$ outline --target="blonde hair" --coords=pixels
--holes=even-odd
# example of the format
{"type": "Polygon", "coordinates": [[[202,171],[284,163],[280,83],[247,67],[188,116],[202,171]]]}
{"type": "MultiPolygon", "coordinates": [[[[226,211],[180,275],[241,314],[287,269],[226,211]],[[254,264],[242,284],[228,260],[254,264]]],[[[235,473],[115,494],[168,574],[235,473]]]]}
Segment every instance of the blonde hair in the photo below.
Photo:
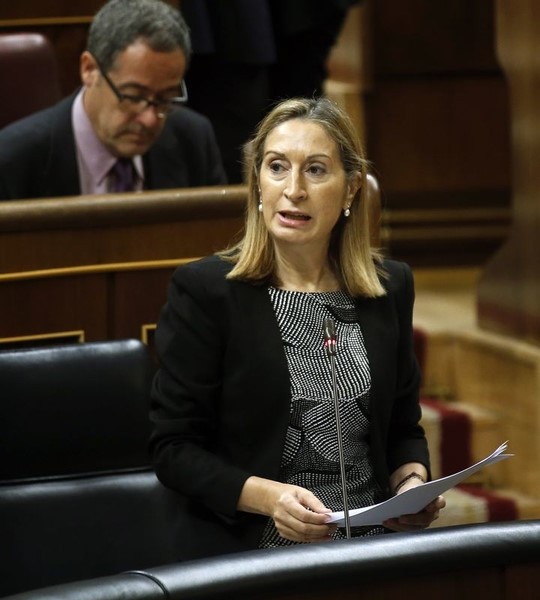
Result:
{"type": "Polygon", "coordinates": [[[267,137],[277,126],[291,119],[302,119],[320,124],[329,136],[336,142],[347,179],[350,183],[360,172],[362,184],[351,204],[349,218],[341,216],[333,230],[329,250],[329,259],[337,275],[341,278],[343,287],[353,296],[378,297],[386,293],[380,279],[384,274],[380,252],[370,247],[369,206],[364,200],[367,188],[366,181],[368,164],[353,124],[345,112],[327,98],[295,98],[279,102],[260,123],[254,136],[244,147],[245,169],[248,191],[243,238],[234,246],[219,254],[234,265],[227,278],[256,283],[271,282],[275,280],[275,258],[274,247],[261,214],[258,209],[259,199],[258,179],[263,160],[264,147],[267,137]]]}

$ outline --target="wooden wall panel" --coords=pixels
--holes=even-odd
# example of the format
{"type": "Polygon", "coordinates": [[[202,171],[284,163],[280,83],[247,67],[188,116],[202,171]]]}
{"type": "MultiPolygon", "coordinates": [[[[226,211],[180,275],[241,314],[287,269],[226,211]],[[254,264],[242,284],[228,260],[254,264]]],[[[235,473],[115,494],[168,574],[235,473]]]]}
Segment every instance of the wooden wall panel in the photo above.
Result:
{"type": "MultiPolygon", "coordinates": [[[[397,3],[390,0],[368,0],[369,9],[365,17],[369,22],[369,86],[365,87],[362,99],[365,110],[365,136],[368,154],[380,183],[384,208],[388,213],[387,252],[416,266],[462,265],[482,266],[505,241],[509,226],[509,218],[501,235],[493,235],[488,217],[479,229],[478,239],[467,238],[467,248],[457,227],[451,235],[439,235],[435,243],[419,235],[413,244],[401,242],[399,232],[394,236],[394,223],[402,222],[406,211],[443,211],[482,208],[488,210],[510,209],[511,170],[508,89],[495,52],[495,24],[493,3],[482,0],[454,0],[450,2],[433,2],[429,0],[411,0],[397,3]]],[[[408,231],[412,237],[415,233],[414,222],[409,222],[408,231]]]]}
{"type": "Polygon", "coordinates": [[[48,0],[45,2],[42,0],[20,0],[16,2],[2,2],[0,9],[0,23],[4,25],[3,21],[11,21],[16,22],[43,19],[51,19],[60,23],[64,19],[69,17],[73,18],[88,17],[94,14],[104,2],[103,0],[48,0]]]}
{"type": "Polygon", "coordinates": [[[498,45],[499,53],[510,84],[512,103],[513,195],[513,227],[507,242],[488,264],[479,283],[477,308],[479,324],[482,328],[507,335],[515,336],[540,345],[540,263],[539,259],[540,227],[540,172],[538,167],[540,158],[540,71],[538,61],[540,50],[540,3],[536,0],[497,1],[498,45]]]}
{"type": "Polygon", "coordinates": [[[431,574],[427,573],[421,576],[400,577],[396,580],[385,580],[383,576],[380,581],[376,582],[353,581],[344,579],[341,583],[330,590],[325,588],[315,591],[311,589],[304,592],[276,593],[269,592],[256,595],[258,600],[264,599],[269,600],[394,600],[398,598],[402,600],[416,600],[430,598],[435,598],[439,600],[477,600],[482,597],[491,600],[521,600],[521,596],[514,590],[512,595],[507,593],[504,586],[504,572],[502,568],[479,568],[474,570],[459,570],[451,569],[447,572],[431,574]]]}
{"type": "Polygon", "coordinates": [[[0,348],[41,345],[47,343],[85,342],[112,339],[136,338],[148,343],[153,352],[153,335],[161,308],[165,302],[169,279],[176,265],[182,260],[158,262],[151,265],[119,264],[93,265],[93,269],[50,270],[30,275],[22,273],[0,279],[0,348]]]}
{"type": "Polygon", "coordinates": [[[408,0],[402,3],[391,0],[375,0],[371,2],[374,70],[379,77],[394,76],[425,76],[431,74],[484,74],[489,71],[497,75],[500,71],[495,54],[495,36],[493,12],[493,2],[484,0],[452,0],[448,2],[435,2],[428,0],[408,0]]]}
{"type": "Polygon", "coordinates": [[[108,300],[107,279],[100,275],[76,275],[69,277],[41,277],[0,282],[0,313],[3,317],[0,321],[0,348],[22,345],[35,345],[45,340],[56,341],[87,341],[107,339],[107,308],[108,300]]]}
{"type": "MultiPolygon", "coordinates": [[[[50,19],[60,24],[68,18],[77,18],[77,19],[90,17],[98,11],[101,6],[105,4],[106,0],[19,0],[16,2],[2,2],[0,6],[0,24],[4,25],[3,21],[18,22],[22,20],[31,21],[29,20],[50,19]]],[[[168,3],[174,6],[179,6],[179,0],[164,0],[168,3]]]]}
{"type": "Polygon", "coordinates": [[[511,216],[506,185],[510,177],[510,167],[505,144],[500,143],[499,115],[506,110],[507,96],[505,83],[498,79],[442,78],[436,81],[419,79],[405,82],[391,80],[380,82],[366,106],[370,127],[370,154],[380,158],[373,163],[381,184],[383,216],[383,239],[388,252],[418,267],[449,266],[482,266],[500,247],[509,233],[511,216]],[[486,105],[494,107],[490,112],[485,110],[486,105]]]}
{"type": "MultiPolygon", "coordinates": [[[[407,81],[389,80],[379,82],[375,91],[369,98],[368,111],[370,125],[369,146],[371,156],[376,157],[375,166],[392,208],[434,207],[438,205],[439,194],[448,200],[451,193],[458,205],[467,206],[482,205],[489,201],[496,206],[503,203],[510,176],[510,166],[507,150],[507,139],[501,135],[500,117],[508,111],[506,86],[500,78],[439,78],[435,80],[416,79],[407,81]]],[[[451,208],[445,203],[442,208],[451,208]]]]}
{"type": "Polygon", "coordinates": [[[112,313],[112,337],[116,338],[133,337],[144,339],[152,336],[152,331],[156,324],[161,310],[166,300],[168,284],[175,266],[159,268],[145,268],[117,273],[115,277],[113,302],[111,307],[112,313]]]}
{"type": "Polygon", "coordinates": [[[201,256],[224,248],[241,226],[240,216],[236,218],[218,217],[211,223],[206,219],[194,219],[187,224],[172,223],[136,224],[124,227],[66,230],[51,230],[39,232],[3,234],[0,246],[0,272],[15,272],[28,269],[44,269],[61,266],[66,267],[94,264],[96,258],[103,258],[102,262],[123,262],[128,256],[132,260],[152,260],[166,257],[201,256]]]}
{"type": "Polygon", "coordinates": [[[506,577],[505,582],[505,589],[508,598],[518,598],[521,600],[536,600],[538,597],[538,566],[533,564],[525,564],[521,565],[514,565],[508,566],[505,572],[506,577]]]}

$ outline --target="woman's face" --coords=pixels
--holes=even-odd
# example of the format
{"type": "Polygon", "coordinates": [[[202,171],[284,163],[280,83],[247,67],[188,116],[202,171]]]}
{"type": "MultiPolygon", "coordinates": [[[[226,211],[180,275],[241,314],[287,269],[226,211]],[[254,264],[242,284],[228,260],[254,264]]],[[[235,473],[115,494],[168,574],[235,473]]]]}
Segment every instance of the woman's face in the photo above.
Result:
{"type": "Polygon", "coordinates": [[[319,124],[304,119],[292,119],[277,126],[267,137],[263,151],[263,158],[259,176],[259,182],[263,208],[263,218],[270,235],[277,246],[295,245],[304,247],[308,250],[327,250],[331,233],[343,210],[350,205],[359,186],[359,182],[348,184],[336,143],[319,124]]]}

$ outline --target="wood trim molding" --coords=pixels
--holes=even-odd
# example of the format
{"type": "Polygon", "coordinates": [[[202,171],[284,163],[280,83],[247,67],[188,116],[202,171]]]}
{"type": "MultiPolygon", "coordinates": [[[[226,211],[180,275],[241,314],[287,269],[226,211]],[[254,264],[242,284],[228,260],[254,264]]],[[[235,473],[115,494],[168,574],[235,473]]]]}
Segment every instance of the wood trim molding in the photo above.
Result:
{"type": "Polygon", "coordinates": [[[110,263],[51,269],[0,274],[0,283],[34,279],[39,279],[93,274],[100,273],[120,272],[142,270],[154,270],[172,268],[198,259],[194,257],[192,258],[186,258],[170,259],[150,261],[142,261],[122,263],[110,263]]]}
{"type": "Polygon", "coordinates": [[[17,345],[27,345],[32,342],[34,346],[36,342],[41,343],[50,341],[51,342],[60,342],[63,340],[69,341],[71,343],[84,343],[85,339],[85,334],[84,330],[75,330],[71,331],[64,331],[41,334],[0,338],[0,349],[3,347],[17,345]]]}
{"type": "Polygon", "coordinates": [[[143,324],[141,327],[141,339],[144,344],[148,345],[150,336],[153,335],[157,328],[157,323],[151,323],[147,324],[143,324]]]}
{"type": "Polygon", "coordinates": [[[93,18],[92,16],[76,16],[72,17],[49,17],[35,18],[1,19],[0,22],[0,28],[11,28],[34,27],[67,26],[65,25],[88,25],[92,22],[93,18]]]}
{"type": "Polygon", "coordinates": [[[247,185],[231,185],[138,192],[115,194],[93,195],[43,199],[34,199],[0,202],[0,232],[39,231],[68,228],[91,229],[102,226],[174,221],[188,221],[242,216],[247,198],[247,185]]]}

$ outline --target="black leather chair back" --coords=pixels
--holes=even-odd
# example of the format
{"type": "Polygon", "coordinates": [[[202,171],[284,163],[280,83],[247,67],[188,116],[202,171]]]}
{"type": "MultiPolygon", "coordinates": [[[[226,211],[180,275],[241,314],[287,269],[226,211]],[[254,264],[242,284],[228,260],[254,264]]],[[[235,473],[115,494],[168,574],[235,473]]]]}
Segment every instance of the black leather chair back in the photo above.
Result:
{"type": "Polygon", "coordinates": [[[126,570],[148,568],[176,560],[174,525],[181,499],[158,482],[151,468],[147,448],[149,395],[154,368],[147,346],[136,340],[121,340],[0,352],[0,598],[6,594],[72,581],[116,574],[126,570]]]}
{"type": "Polygon", "coordinates": [[[145,346],[135,339],[94,343],[61,345],[50,347],[0,351],[0,440],[0,481],[44,477],[48,478],[87,473],[148,467],[150,462],[146,444],[149,433],[149,392],[154,369],[145,346]]]}

